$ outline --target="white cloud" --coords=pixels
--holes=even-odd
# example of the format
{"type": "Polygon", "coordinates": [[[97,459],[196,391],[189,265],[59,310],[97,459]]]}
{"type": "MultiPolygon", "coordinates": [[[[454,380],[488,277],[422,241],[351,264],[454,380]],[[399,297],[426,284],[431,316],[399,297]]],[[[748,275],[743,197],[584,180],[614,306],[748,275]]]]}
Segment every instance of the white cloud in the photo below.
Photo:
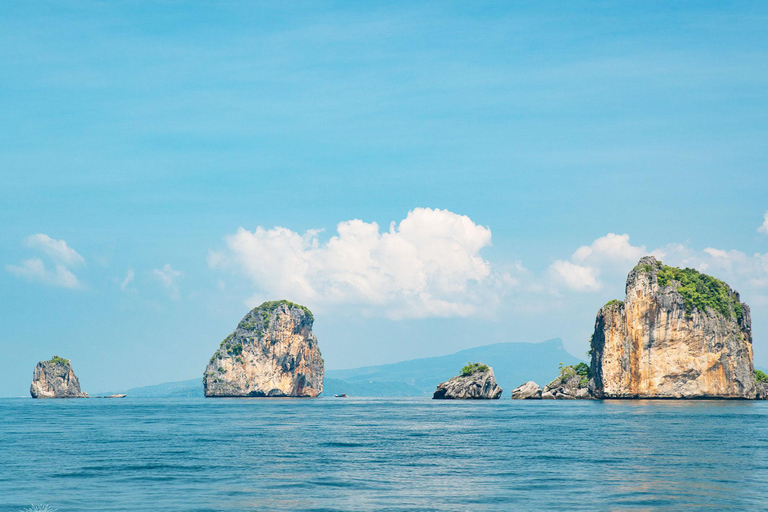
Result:
{"type": "Polygon", "coordinates": [[[551,264],[548,270],[548,274],[556,286],[563,285],[576,291],[597,291],[604,287],[600,277],[603,273],[623,269],[636,262],[647,253],[645,246],[633,246],[629,243],[630,238],[628,234],[621,235],[610,233],[595,240],[591,245],[579,247],[572,255],[569,261],[557,260],[551,264]]]}
{"type": "Polygon", "coordinates": [[[598,271],[596,269],[585,266],[575,264],[568,261],[560,260],[556,260],[549,268],[550,275],[556,279],[563,282],[570,288],[577,291],[596,291],[601,289],[602,285],[598,280],[596,275],[598,271]]]}
{"type": "Polygon", "coordinates": [[[387,232],[381,232],[377,223],[352,220],[338,223],[336,235],[321,244],[318,230],[307,231],[303,235],[282,227],[267,229],[258,226],[254,232],[239,228],[236,233],[225,238],[226,249],[208,255],[211,268],[227,269],[247,277],[258,290],[252,302],[267,298],[286,298],[316,306],[343,305],[362,308],[373,314],[382,314],[392,317],[468,316],[478,312],[478,306],[495,298],[496,278],[491,276],[491,266],[478,253],[491,244],[491,230],[476,224],[468,217],[445,210],[416,207],[398,224],[392,222],[387,232]]]}
{"type": "Polygon", "coordinates": [[[133,281],[135,277],[135,273],[134,269],[128,268],[127,272],[125,277],[120,285],[120,289],[121,291],[125,291],[130,283],[133,282],[133,281]]]}
{"type": "Polygon", "coordinates": [[[763,223],[757,230],[758,232],[762,232],[763,233],[768,234],[768,213],[767,211],[764,215],[764,219],[763,223]]]}
{"type": "Polygon", "coordinates": [[[162,284],[168,292],[172,299],[179,299],[179,290],[177,282],[179,278],[183,275],[182,272],[172,268],[171,264],[165,264],[162,269],[154,269],[153,274],[162,284]]]}
{"type": "Polygon", "coordinates": [[[19,265],[6,265],[6,270],[13,275],[53,286],[58,286],[72,289],[83,288],[82,284],[71,269],[85,264],[84,258],[68,245],[65,240],[56,240],[45,234],[39,233],[26,237],[22,242],[25,246],[43,253],[50,260],[48,265],[39,256],[22,261],[19,265]]]}
{"type": "Polygon", "coordinates": [[[81,288],[81,285],[76,276],[68,269],[60,264],[55,264],[53,269],[47,268],[44,262],[39,258],[32,258],[23,261],[20,265],[6,265],[6,270],[14,275],[28,279],[41,282],[45,284],[73,289],[81,288]]]}
{"type": "Polygon", "coordinates": [[[647,252],[645,246],[635,247],[629,243],[630,236],[627,234],[620,235],[612,233],[606,235],[597,239],[589,246],[583,246],[577,249],[572,256],[572,261],[579,263],[587,262],[603,261],[617,261],[622,263],[636,261],[643,256],[647,252]]]}
{"type": "Polygon", "coordinates": [[[669,265],[694,268],[725,281],[738,290],[740,289],[763,288],[768,287],[768,254],[755,253],[751,256],[738,250],[727,250],[708,248],[698,251],[680,244],[671,244],[655,251],[655,255],[669,265]]]}
{"type": "Polygon", "coordinates": [[[73,267],[85,263],[83,257],[67,244],[65,240],[56,240],[45,234],[40,233],[31,235],[24,239],[23,243],[28,247],[39,250],[46,254],[53,261],[68,267],[73,267]]]}
{"type": "Polygon", "coordinates": [[[755,254],[751,256],[736,250],[726,250],[709,247],[702,250],[696,250],[681,244],[673,243],[650,251],[644,246],[635,247],[630,244],[628,235],[609,234],[595,240],[591,245],[578,248],[573,254],[569,261],[557,260],[549,267],[548,274],[557,286],[563,286],[577,292],[587,292],[601,290],[606,283],[622,282],[623,278],[642,256],[650,254],[661,260],[666,264],[682,268],[689,267],[714,276],[727,282],[738,289],[740,287],[746,289],[768,287],[768,254],[755,254]]]}

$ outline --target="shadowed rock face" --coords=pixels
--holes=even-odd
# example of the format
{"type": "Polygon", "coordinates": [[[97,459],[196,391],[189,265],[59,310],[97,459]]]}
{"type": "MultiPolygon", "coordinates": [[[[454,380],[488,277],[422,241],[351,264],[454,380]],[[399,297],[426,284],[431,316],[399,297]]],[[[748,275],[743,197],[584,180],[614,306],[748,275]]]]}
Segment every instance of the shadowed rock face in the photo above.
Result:
{"type": "Polygon", "coordinates": [[[224,340],[207,365],[204,375],[204,392],[207,397],[247,396],[256,397],[314,397],[321,393],[323,388],[324,363],[312,328],[314,319],[308,308],[285,301],[266,302],[249,312],[238,325],[234,332],[224,340]]]}
{"type": "Polygon", "coordinates": [[[492,368],[483,371],[479,371],[467,376],[460,375],[438,385],[436,390],[433,395],[433,399],[499,399],[502,393],[502,389],[497,385],[492,368]]]}
{"type": "Polygon", "coordinates": [[[84,398],[89,396],[81,391],[79,381],[72,369],[70,361],[56,356],[50,360],[39,362],[35,368],[30,389],[30,393],[33,398],[84,398]]]}
{"type": "Polygon", "coordinates": [[[721,282],[687,269],[689,282],[683,284],[681,270],[664,266],[653,257],[643,257],[627,278],[625,302],[611,301],[598,311],[591,343],[591,373],[590,390],[596,397],[615,398],[756,398],[756,387],[752,358],[751,320],[748,306],[740,302],[738,294],[721,282]]]}

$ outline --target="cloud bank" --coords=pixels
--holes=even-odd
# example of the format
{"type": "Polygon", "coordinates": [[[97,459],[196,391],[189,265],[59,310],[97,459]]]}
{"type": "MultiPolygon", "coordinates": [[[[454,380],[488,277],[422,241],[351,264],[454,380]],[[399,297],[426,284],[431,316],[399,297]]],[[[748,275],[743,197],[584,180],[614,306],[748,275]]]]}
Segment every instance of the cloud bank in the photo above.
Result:
{"type": "Polygon", "coordinates": [[[603,288],[603,283],[600,278],[603,273],[618,270],[623,271],[638,261],[647,251],[645,246],[632,246],[629,241],[629,235],[610,233],[595,240],[591,245],[579,247],[572,255],[569,260],[557,260],[549,267],[548,272],[555,285],[581,292],[598,291],[603,288]]]}
{"type": "Polygon", "coordinates": [[[593,292],[601,290],[607,282],[614,283],[622,279],[632,267],[643,255],[650,254],[661,260],[666,264],[683,268],[688,267],[707,273],[727,282],[738,290],[748,291],[759,300],[763,300],[764,288],[768,288],[768,254],[756,253],[752,255],[736,250],[726,250],[709,247],[702,250],[696,250],[685,245],[672,243],[649,251],[645,246],[631,246],[629,235],[610,233],[595,240],[591,245],[578,248],[568,260],[555,260],[547,271],[556,288],[577,292],[593,292]]]}
{"type": "Polygon", "coordinates": [[[494,286],[490,264],[479,255],[482,249],[491,245],[491,229],[476,224],[468,217],[445,210],[426,208],[416,208],[397,224],[392,222],[387,231],[382,232],[378,224],[355,219],[338,223],[336,234],[326,242],[320,242],[318,229],[301,234],[282,227],[267,229],[260,227],[251,232],[241,227],[232,235],[225,237],[226,249],[209,254],[209,267],[217,269],[225,269],[248,278],[257,291],[249,302],[254,303],[267,298],[288,298],[321,307],[332,305],[360,308],[371,314],[382,314],[394,318],[472,316],[488,297],[488,290],[494,286]]]}

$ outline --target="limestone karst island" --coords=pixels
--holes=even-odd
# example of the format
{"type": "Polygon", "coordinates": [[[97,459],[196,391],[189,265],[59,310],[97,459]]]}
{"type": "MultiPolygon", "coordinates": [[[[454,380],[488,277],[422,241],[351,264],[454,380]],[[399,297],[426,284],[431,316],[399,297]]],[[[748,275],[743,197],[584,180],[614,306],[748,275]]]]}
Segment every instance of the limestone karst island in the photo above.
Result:
{"type": "Polygon", "coordinates": [[[766,399],[768,395],[768,383],[757,381],[753,363],[751,320],[749,307],[740,301],[739,294],[722,281],[692,269],[683,269],[667,266],[652,256],[646,256],[630,271],[626,283],[625,300],[611,300],[598,311],[590,346],[591,364],[562,368],[560,376],[542,390],[533,382],[526,383],[513,391],[512,398],[567,398],[766,399]]]}
{"type": "Polygon", "coordinates": [[[88,395],[81,390],[79,381],[72,368],[70,361],[59,356],[55,356],[47,361],[41,361],[35,366],[32,382],[30,388],[30,393],[33,398],[86,398],[88,395]]]}
{"type": "Polygon", "coordinates": [[[232,333],[226,337],[211,358],[205,370],[203,381],[205,397],[315,397],[323,391],[324,364],[318,345],[318,341],[312,330],[314,318],[308,308],[284,300],[264,303],[250,311],[240,322],[232,333]]]}

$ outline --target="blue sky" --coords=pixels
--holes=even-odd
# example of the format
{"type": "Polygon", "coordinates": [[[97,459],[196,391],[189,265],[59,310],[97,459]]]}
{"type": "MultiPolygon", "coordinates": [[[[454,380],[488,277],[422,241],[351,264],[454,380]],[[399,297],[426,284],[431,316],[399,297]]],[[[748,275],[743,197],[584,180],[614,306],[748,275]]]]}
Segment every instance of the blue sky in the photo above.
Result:
{"type": "Polygon", "coordinates": [[[329,369],[383,363],[503,341],[538,341],[560,336],[573,354],[584,354],[597,309],[610,298],[622,296],[625,277],[638,255],[654,251],[670,264],[695,266],[729,282],[752,307],[756,363],[768,366],[768,230],[760,231],[768,205],[768,6],[762,2],[647,2],[307,3],[5,2],[0,5],[0,256],[0,395],[25,395],[35,362],[56,354],[71,358],[85,390],[93,391],[198,377],[213,350],[254,302],[266,297],[305,301],[316,313],[316,329],[329,369]]]}

